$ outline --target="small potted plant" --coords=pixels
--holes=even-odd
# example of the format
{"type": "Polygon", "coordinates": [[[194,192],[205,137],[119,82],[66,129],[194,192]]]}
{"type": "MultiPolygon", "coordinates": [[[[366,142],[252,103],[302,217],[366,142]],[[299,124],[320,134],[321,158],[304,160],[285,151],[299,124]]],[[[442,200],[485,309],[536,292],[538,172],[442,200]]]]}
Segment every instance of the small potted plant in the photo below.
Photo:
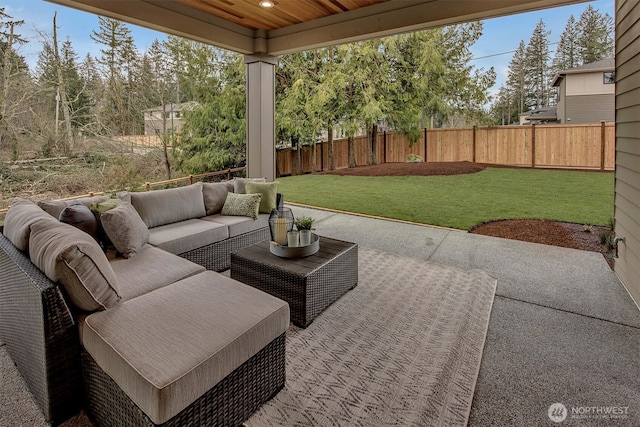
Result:
{"type": "Polygon", "coordinates": [[[307,246],[311,244],[311,232],[314,221],[312,217],[302,215],[296,218],[294,222],[300,234],[300,246],[307,246]]]}

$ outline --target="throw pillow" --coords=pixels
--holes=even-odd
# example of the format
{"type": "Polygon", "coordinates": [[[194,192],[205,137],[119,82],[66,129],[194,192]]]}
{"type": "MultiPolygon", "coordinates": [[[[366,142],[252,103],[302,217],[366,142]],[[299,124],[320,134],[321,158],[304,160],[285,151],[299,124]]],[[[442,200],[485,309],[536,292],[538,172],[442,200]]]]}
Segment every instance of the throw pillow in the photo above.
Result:
{"type": "Polygon", "coordinates": [[[98,229],[99,241],[104,249],[115,249],[113,244],[108,237],[105,232],[101,222],[101,215],[105,212],[119,206],[122,201],[118,198],[112,198],[100,203],[95,203],[90,206],[91,210],[97,219],[98,225],[98,229]]]}
{"type": "Polygon", "coordinates": [[[268,183],[256,182],[247,182],[245,186],[247,194],[262,194],[259,210],[260,213],[271,213],[271,211],[277,207],[277,191],[279,182],[277,181],[268,183]]]}
{"type": "Polygon", "coordinates": [[[115,306],[121,300],[116,276],[101,248],[90,236],[72,226],[56,221],[41,219],[32,224],[29,245],[29,253],[31,261],[53,281],[61,284],[71,300],[78,308],[88,311],[101,310],[115,306]]]}
{"type": "Polygon", "coordinates": [[[124,258],[131,258],[148,242],[149,236],[149,232],[147,227],[134,207],[130,203],[122,202],[116,207],[101,214],[101,222],[106,234],[116,249],[124,258]]]}
{"type": "Polygon", "coordinates": [[[234,193],[240,194],[244,194],[246,193],[246,189],[245,187],[247,182],[266,182],[266,178],[236,178],[233,180],[234,188],[234,193]]]}
{"type": "Polygon", "coordinates": [[[228,193],[229,193],[227,184],[223,182],[218,183],[203,183],[203,190],[204,202],[207,216],[219,213],[224,205],[228,193]]]}
{"type": "Polygon", "coordinates": [[[98,222],[95,216],[89,208],[82,204],[78,203],[76,204],[72,204],[66,207],[60,214],[59,221],[71,225],[88,234],[98,242],[99,242],[99,231],[98,222]]]}
{"type": "Polygon", "coordinates": [[[259,211],[260,203],[262,196],[261,194],[243,194],[229,193],[227,197],[224,205],[221,211],[221,215],[236,216],[245,216],[257,219],[259,211]]]}

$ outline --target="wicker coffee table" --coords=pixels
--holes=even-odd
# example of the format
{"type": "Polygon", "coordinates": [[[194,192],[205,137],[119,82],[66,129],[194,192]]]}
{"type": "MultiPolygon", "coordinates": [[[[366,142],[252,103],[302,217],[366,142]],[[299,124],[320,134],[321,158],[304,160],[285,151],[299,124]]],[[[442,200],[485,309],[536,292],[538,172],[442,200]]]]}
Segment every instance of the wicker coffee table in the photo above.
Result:
{"type": "Polygon", "coordinates": [[[319,250],[316,254],[302,258],[281,258],[271,253],[269,247],[270,241],[263,241],[231,253],[231,277],[289,302],[292,320],[295,325],[305,328],[324,310],[341,296],[358,284],[358,249],[357,244],[321,237],[319,250]]]}

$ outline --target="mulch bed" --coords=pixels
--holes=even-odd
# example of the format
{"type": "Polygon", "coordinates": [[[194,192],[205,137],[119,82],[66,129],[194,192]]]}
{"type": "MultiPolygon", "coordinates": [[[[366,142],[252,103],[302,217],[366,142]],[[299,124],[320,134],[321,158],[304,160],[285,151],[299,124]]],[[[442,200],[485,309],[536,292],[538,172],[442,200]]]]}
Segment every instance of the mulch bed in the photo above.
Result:
{"type": "MultiPolygon", "coordinates": [[[[600,233],[610,231],[608,227],[595,226],[587,227],[581,224],[577,224],[534,219],[506,219],[479,224],[468,232],[478,234],[570,248],[602,253],[609,265],[613,265],[612,253],[604,246],[600,244],[600,233]]],[[[490,165],[466,162],[432,162],[410,163],[391,163],[334,170],[320,173],[346,176],[425,176],[466,174],[480,172],[490,165]]]]}
{"type": "Polygon", "coordinates": [[[389,163],[367,166],[360,166],[353,168],[345,168],[322,172],[318,174],[328,174],[344,176],[420,176],[451,175],[476,173],[485,169],[486,165],[463,161],[465,162],[429,162],[407,163],[389,163]]]}

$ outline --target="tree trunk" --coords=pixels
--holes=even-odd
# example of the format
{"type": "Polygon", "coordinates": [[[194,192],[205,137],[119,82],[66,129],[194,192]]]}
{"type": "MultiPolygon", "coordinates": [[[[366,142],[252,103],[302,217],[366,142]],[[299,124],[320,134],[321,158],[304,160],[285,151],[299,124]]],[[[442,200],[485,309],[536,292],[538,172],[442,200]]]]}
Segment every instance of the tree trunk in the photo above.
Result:
{"type": "Polygon", "coordinates": [[[331,123],[329,123],[328,128],[328,143],[327,141],[328,149],[328,154],[329,170],[334,170],[335,168],[334,150],[333,141],[333,128],[331,123]]]}
{"type": "Polygon", "coordinates": [[[317,158],[317,144],[314,140],[310,146],[311,148],[311,173],[315,173],[317,170],[316,166],[317,158]]]}
{"type": "Polygon", "coordinates": [[[377,164],[377,124],[373,124],[371,129],[370,148],[370,164],[373,165],[377,164]]]}
{"type": "MultiPolygon", "coordinates": [[[[9,79],[11,72],[11,66],[10,55],[12,51],[15,40],[14,34],[15,22],[9,22],[8,25],[10,29],[3,54],[2,77],[2,95],[0,99],[0,147],[12,139],[9,134],[9,122],[7,117],[9,86],[9,79]]],[[[17,160],[18,148],[17,141],[14,137],[11,145],[12,153],[12,160],[17,160]]]]}
{"type": "MultiPolygon", "coordinates": [[[[57,42],[56,11],[53,18],[53,39],[54,55],[60,98],[63,113],[65,128],[65,133],[64,154],[68,156],[73,152],[73,132],[71,122],[69,103],[66,92],[66,87],[62,73],[62,69],[57,42]]],[[[58,123],[56,123],[56,131],[57,129],[58,123]]]]}
{"type": "Polygon", "coordinates": [[[292,168],[292,175],[298,175],[302,174],[302,170],[300,158],[300,153],[298,145],[298,139],[292,136],[291,139],[291,145],[292,149],[293,159],[295,159],[294,164],[292,168]],[[293,151],[295,148],[295,152],[293,151]]]}
{"type": "Polygon", "coordinates": [[[349,163],[349,167],[352,168],[356,167],[355,150],[354,136],[349,136],[348,139],[348,151],[349,163]]]}

